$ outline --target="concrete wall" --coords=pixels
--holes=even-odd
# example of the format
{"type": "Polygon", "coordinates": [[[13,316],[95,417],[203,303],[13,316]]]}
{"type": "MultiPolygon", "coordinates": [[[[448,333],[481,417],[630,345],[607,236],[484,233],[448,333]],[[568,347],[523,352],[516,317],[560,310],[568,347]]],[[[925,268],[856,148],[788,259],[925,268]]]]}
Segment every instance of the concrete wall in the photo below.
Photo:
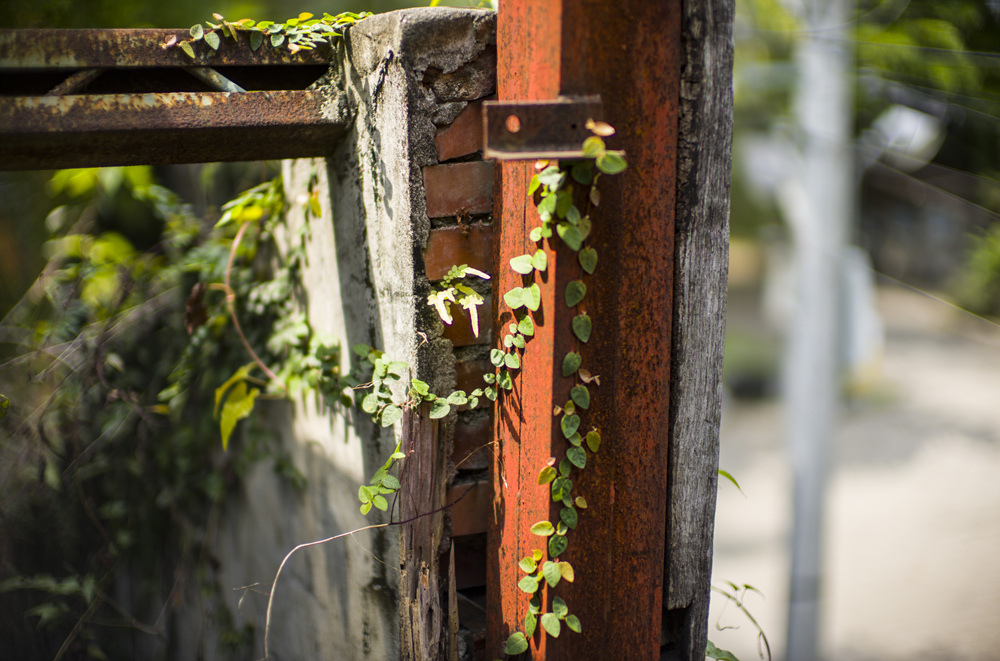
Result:
{"type": "MultiPolygon", "coordinates": [[[[491,12],[429,8],[395,12],[370,18],[351,28],[338,48],[329,87],[332,112],[348,106],[354,117],[353,129],[322,159],[285,162],[283,170],[290,206],[288,244],[298,240],[302,226],[308,222],[303,303],[314,329],[341,339],[344,361],[356,360],[349,348],[359,342],[381,348],[394,359],[410,361],[435,392],[451,392],[460,378],[467,390],[481,385],[478,375],[487,370],[488,302],[483,308],[480,338],[473,337],[463,318],[447,329],[425,303],[430,278],[440,278],[454,262],[489,270],[489,214],[492,210],[492,166],[475,156],[481,140],[477,105],[468,103],[493,93],[495,76],[494,16],[491,12]],[[310,187],[319,191],[323,217],[306,219],[304,210],[310,187]]],[[[217,579],[239,627],[249,622],[254,628],[253,658],[262,658],[266,593],[282,558],[293,546],[386,520],[383,514],[360,515],[357,491],[393,451],[400,429],[377,429],[360,410],[330,411],[311,400],[268,406],[268,418],[284,450],[309,483],[298,493],[265,462],[252,468],[240,493],[221,513],[213,547],[220,564],[217,579]],[[240,587],[257,584],[240,604],[240,587]]],[[[399,547],[400,528],[391,526],[300,551],[284,569],[274,605],[270,650],[272,659],[386,659],[443,656],[446,639],[423,641],[423,652],[415,652],[408,616],[400,614],[413,594],[400,594],[400,581],[414,553],[399,547]]],[[[410,448],[448,477],[456,421],[469,447],[489,441],[481,410],[452,414],[434,429],[437,446],[410,448]]],[[[203,613],[193,608],[177,622],[176,659],[196,658],[200,646],[208,659],[220,656],[216,632],[202,638],[203,613]]],[[[437,555],[448,547],[447,517],[437,516],[436,548],[425,550],[419,569],[433,603],[416,615],[444,622],[436,597],[446,582],[438,573],[437,555]]],[[[471,511],[455,523],[461,532],[478,532],[486,517],[471,511]]],[[[446,495],[443,483],[439,492],[410,508],[432,507],[446,495]]],[[[487,484],[474,470],[463,481],[487,484]]]]}

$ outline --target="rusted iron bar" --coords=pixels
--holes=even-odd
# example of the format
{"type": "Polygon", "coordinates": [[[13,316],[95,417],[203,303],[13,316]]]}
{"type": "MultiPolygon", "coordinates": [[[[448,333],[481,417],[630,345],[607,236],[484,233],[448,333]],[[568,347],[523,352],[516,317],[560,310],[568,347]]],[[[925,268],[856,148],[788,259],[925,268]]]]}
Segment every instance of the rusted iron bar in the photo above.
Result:
{"type": "Polygon", "coordinates": [[[323,156],[332,148],[333,141],[345,132],[350,122],[337,96],[327,91],[280,91],[276,92],[129,94],[47,97],[0,97],[0,169],[36,169],[114,165],[157,164],[291,158],[323,156]]]}
{"type": "Polygon", "coordinates": [[[201,43],[195,50],[196,57],[192,59],[177,47],[163,49],[163,45],[172,35],[179,40],[190,38],[187,30],[139,29],[97,29],[87,30],[65,29],[37,29],[15,30],[0,30],[0,69],[68,69],[91,68],[219,66],[307,65],[327,64],[329,54],[320,49],[291,53],[285,48],[273,48],[266,42],[256,51],[251,50],[247,33],[238,33],[239,44],[228,38],[223,39],[217,52],[201,43]]]}
{"type": "Polygon", "coordinates": [[[501,160],[518,160],[548,158],[583,158],[582,143],[591,133],[586,127],[587,120],[603,120],[603,114],[600,98],[595,96],[583,98],[564,98],[551,101],[506,103],[501,101],[485,101],[484,106],[484,157],[501,160]]]}
{"type": "MultiPolygon", "coordinates": [[[[517,588],[519,558],[547,545],[528,530],[537,520],[558,518],[546,487],[539,486],[536,478],[550,456],[563,457],[566,448],[552,407],[566,403],[573,381],[560,375],[562,358],[570,350],[581,352],[586,369],[601,376],[601,386],[591,388],[591,404],[583,425],[599,427],[603,439],[599,454],[592,456],[573,489],[590,503],[561,558],[573,563],[576,583],[561,582],[556,591],[582,621],[582,634],[566,631],[556,640],[546,637],[539,627],[531,641],[532,659],[655,659],[660,657],[666,532],[673,272],[673,250],[680,63],[680,3],[642,0],[506,0],[501,4],[498,27],[498,101],[551,100],[563,96],[601,95],[606,120],[619,130],[608,146],[628,152],[629,169],[621,176],[601,180],[601,205],[593,211],[592,244],[600,254],[596,274],[585,277],[587,312],[594,321],[594,333],[585,346],[575,342],[570,324],[575,313],[562,302],[566,283],[582,276],[574,255],[563,246],[548,251],[549,272],[540,281],[543,316],[526,348],[513,394],[505,398],[496,418],[495,434],[500,447],[494,463],[494,520],[490,535],[488,651],[495,654],[527,611],[527,596],[517,588]]],[[[533,207],[527,205],[527,185],[533,170],[530,163],[503,161],[499,169],[494,302],[502,314],[502,293],[523,280],[508,267],[509,258],[535,250],[527,234],[537,222],[533,207]]],[[[545,594],[545,610],[551,610],[551,595],[545,594]]],[[[504,336],[497,325],[493,338],[504,336]]]]}
{"type": "Polygon", "coordinates": [[[105,71],[102,69],[85,69],[69,75],[65,80],[54,87],[46,93],[46,96],[60,96],[74,93],[82,89],[92,82],[105,71]]]}

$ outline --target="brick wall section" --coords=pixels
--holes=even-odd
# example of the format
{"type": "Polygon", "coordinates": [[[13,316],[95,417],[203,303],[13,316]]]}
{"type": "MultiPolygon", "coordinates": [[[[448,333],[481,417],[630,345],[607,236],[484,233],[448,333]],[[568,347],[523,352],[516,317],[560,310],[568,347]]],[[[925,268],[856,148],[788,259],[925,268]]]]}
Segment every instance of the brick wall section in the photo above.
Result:
{"type": "MultiPolygon", "coordinates": [[[[438,128],[435,142],[439,163],[423,167],[427,216],[434,220],[423,255],[426,276],[432,281],[441,280],[454,265],[466,264],[488,273],[492,267],[492,226],[494,163],[481,160],[482,140],[481,101],[472,101],[450,123],[438,128]]],[[[460,484],[449,488],[446,503],[462,499],[449,510],[453,537],[485,533],[492,499],[492,489],[487,472],[490,464],[490,416],[483,413],[491,409],[489,401],[482,397],[476,412],[462,406],[455,423],[452,445],[452,464],[456,465],[455,478],[460,484]]],[[[466,360],[456,356],[457,388],[468,392],[485,386],[481,375],[492,368],[488,360],[491,299],[486,294],[486,301],[479,308],[479,336],[473,334],[467,311],[452,305],[454,322],[444,328],[443,334],[466,360]]],[[[465,557],[457,564],[475,567],[479,576],[479,560],[465,557]]],[[[463,570],[458,582],[467,584],[475,579],[463,570]]]]}
{"type": "Polygon", "coordinates": [[[470,215],[491,213],[493,206],[493,193],[494,167],[492,162],[480,161],[471,161],[451,164],[442,164],[425,167],[423,171],[424,177],[426,201],[426,211],[429,218],[454,217],[466,217],[470,215]]]}

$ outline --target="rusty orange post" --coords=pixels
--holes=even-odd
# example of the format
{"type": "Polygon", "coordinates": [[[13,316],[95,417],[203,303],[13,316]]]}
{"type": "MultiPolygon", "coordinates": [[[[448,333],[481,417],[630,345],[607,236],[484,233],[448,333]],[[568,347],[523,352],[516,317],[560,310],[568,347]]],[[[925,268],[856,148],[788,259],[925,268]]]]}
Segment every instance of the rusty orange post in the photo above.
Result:
{"type": "MultiPolygon", "coordinates": [[[[500,101],[553,100],[560,96],[601,95],[604,119],[618,130],[608,147],[626,150],[629,167],[623,174],[600,180],[601,205],[591,213],[594,228],[591,243],[599,254],[597,272],[585,277],[587,312],[594,321],[594,333],[586,346],[576,343],[570,325],[575,312],[562,301],[566,283],[582,276],[574,254],[564,246],[547,246],[549,268],[542,278],[542,316],[525,350],[513,393],[504,397],[495,417],[494,505],[490,533],[487,655],[498,655],[508,635],[524,621],[529,596],[518,589],[518,560],[546,543],[528,530],[539,519],[559,519],[546,486],[538,486],[537,476],[551,456],[563,458],[566,448],[552,407],[566,403],[573,381],[561,376],[561,359],[568,350],[582,353],[585,367],[602,378],[583,425],[599,427],[603,441],[573,490],[589,502],[562,558],[575,566],[576,582],[555,589],[583,623],[581,635],[565,630],[556,641],[538,630],[530,641],[533,659],[659,659],[664,588],[671,347],[675,190],[680,68],[680,2],[573,0],[503,0],[498,25],[498,97],[500,101]]],[[[504,316],[503,293],[523,280],[509,268],[509,259],[536,249],[527,234],[539,222],[527,194],[533,163],[507,160],[497,168],[494,312],[501,315],[492,335],[498,347],[510,315],[504,316]]]]}

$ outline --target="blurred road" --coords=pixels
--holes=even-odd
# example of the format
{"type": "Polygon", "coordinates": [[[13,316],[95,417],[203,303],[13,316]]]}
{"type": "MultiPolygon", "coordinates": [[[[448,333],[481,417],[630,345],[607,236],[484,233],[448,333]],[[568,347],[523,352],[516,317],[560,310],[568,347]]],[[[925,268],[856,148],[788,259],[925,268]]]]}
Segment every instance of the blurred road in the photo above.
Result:
{"type": "MultiPolygon", "coordinates": [[[[918,294],[894,287],[879,290],[879,306],[888,334],[880,379],[858,398],[845,406],[831,465],[825,549],[823,658],[830,661],[909,660],[934,661],[1000,661],[1000,327],[972,318],[918,294]]],[[[767,632],[776,661],[783,658],[787,588],[791,484],[778,402],[745,403],[729,398],[724,405],[720,466],[738,479],[746,497],[724,480],[720,481],[715,541],[714,582],[750,583],[767,597],[750,596],[745,603],[767,632]]],[[[753,626],[722,598],[714,595],[709,638],[744,661],[758,659],[753,626]],[[720,631],[715,626],[740,628],[720,631]]]]}

